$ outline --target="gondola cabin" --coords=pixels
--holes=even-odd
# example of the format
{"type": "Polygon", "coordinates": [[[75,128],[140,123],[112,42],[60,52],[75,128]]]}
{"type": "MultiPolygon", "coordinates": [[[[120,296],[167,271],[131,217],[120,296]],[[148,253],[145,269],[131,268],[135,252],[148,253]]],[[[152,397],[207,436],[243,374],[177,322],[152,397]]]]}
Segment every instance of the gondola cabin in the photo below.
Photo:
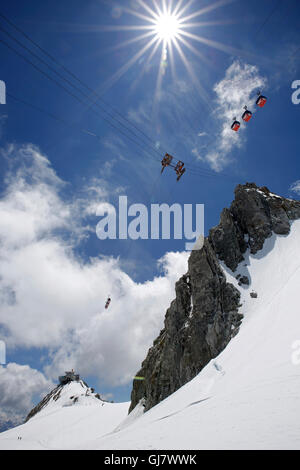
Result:
{"type": "Polygon", "coordinates": [[[179,160],[175,167],[175,171],[177,175],[177,181],[179,181],[179,180],[184,173],[185,173],[186,169],[184,167],[184,162],[180,161],[179,160]]]}
{"type": "Polygon", "coordinates": [[[166,167],[170,165],[173,159],[173,158],[174,157],[169,154],[167,152],[161,162],[162,166],[161,173],[163,172],[166,167]]]}
{"type": "Polygon", "coordinates": [[[242,119],[246,122],[250,121],[250,120],[252,116],[252,112],[246,109],[242,116],[242,119]]]}
{"type": "Polygon", "coordinates": [[[267,100],[267,98],[265,96],[261,95],[260,95],[256,101],[256,105],[261,108],[263,108],[267,100]]]}
{"type": "Polygon", "coordinates": [[[240,127],[240,122],[236,120],[232,123],[231,128],[233,131],[238,131],[240,127]]]}

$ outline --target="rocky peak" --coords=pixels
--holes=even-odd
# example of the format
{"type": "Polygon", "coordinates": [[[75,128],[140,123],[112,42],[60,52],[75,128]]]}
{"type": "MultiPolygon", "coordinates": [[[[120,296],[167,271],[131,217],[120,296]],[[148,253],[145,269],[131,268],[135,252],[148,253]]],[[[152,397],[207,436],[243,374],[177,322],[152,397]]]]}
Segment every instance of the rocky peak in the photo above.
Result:
{"type": "MultiPolygon", "coordinates": [[[[243,255],[248,248],[253,255],[262,249],[265,239],[271,236],[273,232],[281,235],[289,233],[291,220],[300,218],[300,202],[284,198],[270,192],[267,187],[259,187],[254,183],[247,183],[243,185],[238,185],[235,190],[235,198],[229,208],[223,209],[218,226],[211,229],[201,250],[192,251],[188,263],[188,272],[180,278],[175,287],[176,296],[167,310],[163,328],[150,349],[137,375],[144,377],[144,381],[134,381],[129,412],[143,399],[147,411],[196,376],[210,360],[220,354],[234,335],[238,332],[243,316],[240,303],[240,292],[231,284],[227,282],[219,261],[220,259],[234,272],[239,264],[244,259],[243,255]]],[[[247,284],[248,279],[241,277],[240,284],[247,284]]]]}
{"type": "Polygon", "coordinates": [[[39,404],[32,409],[26,418],[25,422],[32,418],[40,412],[45,412],[62,407],[77,405],[89,405],[98,404],[100,399],[103,403],[104,401],[97,392],[95,393],[94,389],[89,387],[83,380],[80,379],[76,380],[60,381],[60,384],[56,386],[53,390],[42,399],[39,404]]]}
{"type": "Polygon", "coordinates": [[[270,237],[273,233],[283,235],[287,235],[290,230],[290,221],[296,219],[300,218],[300,202],[281,197],[273,193],[266,187],[259,187],[254,183],[247,183],[244,185],[238,185],[235,190],[235,198],[229,209],[223,209],[221,216],[219,225],[211,229],[209,233],[209,239],[219,259],[223,261],[232,271],[236,270],[238,264],[244,259],[243,254],[249,248],[252,255],[262,249],[265,239],[270,237]]]}

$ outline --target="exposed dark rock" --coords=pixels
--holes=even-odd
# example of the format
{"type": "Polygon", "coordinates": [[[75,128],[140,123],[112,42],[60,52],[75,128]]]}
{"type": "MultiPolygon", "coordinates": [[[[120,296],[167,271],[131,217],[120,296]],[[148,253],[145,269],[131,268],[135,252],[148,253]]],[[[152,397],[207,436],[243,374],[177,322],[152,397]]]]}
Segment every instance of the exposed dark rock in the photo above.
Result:
{"type": "Polygon", "coordinates": [[[234,219],[248,239],[248,244],[253,255],[262,249],[265,239],[271,236],[274,231],[275,234],[286,235],[290,233],[290,221],[296,219],[300,218],[300,202],[283,198],[271,193],[266,187],[259,188],[253,183],[248,183],[245,185],[238,185],[235,191],[235,199],[231,205],[230,210],[234,219]]]}
{"type": "MultiPolygon", "coordinates": [[[[240,292],[231,284],[227,283],[223,271],[220,266],[219,260],[223,261],[233,272],[244,259],[243,255],[248,248],[253,255],[262,249],[265,240],[274,233],[284,235],[289,233],[291,220],[300,218],[300,202],[282,198],[271,193],[267,187],[258,187],[252,182],[244,185],[238,185],[235,190],[235,198],[229,209],[223,209],[219,225],[211,229],[202,249],[191,253],[188,264],[188,271],[175,285],[176,296],[166,313],[164,327],[154,342],[136,375],[144,377],[144,381],[134,381],[131,397],[130,412],[141,399],[145,398],[145,410],[149,409],[161,401],[197,375],[210,360],[218,355],[238,332],[243,316],[240,310],[240,292]]],[[[250,282],[246,275],[238,274],[239,285],[249,286],[250,282]]],[[[257,297],[257,293],[252,292],[251,297],[257,297]]]]}
{"type": "Polygon", "coordinates": [[[249,285],[250,283],[249,279],[248,277],[244,275],[245,276],[239,276],[239,284],[238,282],[239,286],[244,285],[249,285]]]}
{"type": "Polygon", "coordinates": [[[210,230],[209,238],[219,259],[223,261],[234,272],[238,265],[243,259],[243,254],[249,246],[252,254],[262,249],[265,239],[271,236],[273,232],[277,234],[286,235],[290,232],[290,221],[296,219],[300,218],[300,202],[280,197],[271,193],[267,187],[258,188],[255,183],[247,183],[244,185],[238,185],[235,190],[235,198],[229,209],[224,209],[221,214],[219,225],[210,230]]]}
{"type": "Polygon", "coordinates": [[[250,295],[252,298],[257,298],[258,296],[259,295],[255,292],[251,292],[250,295]]]}
{"type": "Polygon", "coordinates": [[[211,229],[209,233],[209,239],[213,246],[216,253],[220,260],[224,261],[227,266],[234,271],[239,263],[244,259],[243,254],[247,248],[247,244],[244,239],[244,232],[236,222],[230,210],[231,209],[224,208],[221,214],[219,225],[211,229]]]}
{"type": "Polygon", "coordinates": [[[43,409],[45,408],[51,399],[57,401],[63,388],[63,385],[58,385],[37,404],[30,412],[27,416],[25,420],[25,423],[43,409]]]}
{"type": "Polygon", "coordinates": [[[145,377],[145,380],[134,383],[131,397],[132,401],[130,411],[134,408],[141,398],[146,397],[145,407],[146,411],[175,391],[181,386],[191,380],[206,364],[222,350],[234,335],[241,322],[242,315],[238,313],[240,294],[234,286],[227,283],[214,252],[209,241],[206,238],[203,249],[191,252],[188,275],[182,277],[176,284],[176,298],[172,303],[166,314],[164,328],[150,350],[137,375],[145,377]]]}

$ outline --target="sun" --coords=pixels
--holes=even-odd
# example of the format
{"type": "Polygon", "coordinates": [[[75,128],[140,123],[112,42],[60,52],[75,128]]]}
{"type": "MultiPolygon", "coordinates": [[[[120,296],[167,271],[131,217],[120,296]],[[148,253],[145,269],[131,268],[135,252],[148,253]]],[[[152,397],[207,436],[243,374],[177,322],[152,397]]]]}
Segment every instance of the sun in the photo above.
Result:
{"type": "Polygon", "coordinates": [[[158,18],[156,24],[154,28],[154,32],[156,33],[158,39],[162,40],[168,43],[173,40],[177,38],[180,31],[180,23],[176,15],[165,13],[167,14],[161,14],[158,18]]]}
{"type": "Polygon", "coordinates": [[[231,19],[224,21],[218,19],[207,20],[206,15],[235,0],[212,0],[208,2],[200,2],[200,0],[132,0],[129,7],[122,5],[121,12],[136,18],[138,24],[124,23],[117,25],[105,25],[98,30],[115,32],[122,31],[128,34],[135,31],[139,33],[123,41],[108,50],[117,50],[141,42],[141,47],[111,76],[106,81],[102,86],[101,93],[105,92],[131,68],[137,63],[144,64],[131,84],[131,91],[138,84],[153,64],[158,63],[158,68],[153,105],[157,104],[160,98],[163,81],[171,77],[175,83],[177,79],[176,68],[178,59],[186,70],[193,85],[197,90],[204,101],[209,103],[209,99],[197,73],[195,72],[193,62],[190,58],[193,55],[199,59],[207,66],[215,66],[214,62],[205,52],[205,48],[212,48],[233,56],[242,56],[244,52],[235,47],[229,46],[202,35],[207,27],[215,27],[219,25],[232,23],[231,19]],[[153,57],[160,53],[160,61],[153,57]],[[193,7],[199,7],[199,3],[206,3],[198,9],[193,7]],[[198,21],[204,15],[206,21],[198,21]]]}

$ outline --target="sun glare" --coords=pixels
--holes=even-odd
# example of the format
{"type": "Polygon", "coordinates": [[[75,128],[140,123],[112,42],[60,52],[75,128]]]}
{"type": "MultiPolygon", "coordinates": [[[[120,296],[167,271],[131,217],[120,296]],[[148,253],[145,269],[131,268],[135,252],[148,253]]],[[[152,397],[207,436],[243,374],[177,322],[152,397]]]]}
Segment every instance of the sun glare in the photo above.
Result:
{"type": "Polygon", "coordinates": [[[215,26],[223,24],[221,20],[197,21],[200,17],[232,2],[234,0],[212,0],[208,2],[202,2],[194,0],[137,0],[131,2],[134,7],[122,7],[122,11],[138,19],[139,24],[106,25],[103,31],[123,31],[130,32],[136,31],[140,32],[134,37],[129,37],[113,49],[123,48],[138,42],[143,41],[142,45],[133,56],[110,77],[102,87],[102,94],[109,88],[137,62],[144,64],[130,87],[134,88],[150,67],[151,62],[157,52],[161,50],[155,91],[154,104],[158,103],[164,77],[169,69],[174,81],[176,77],[175,56],[177,56],[187,71],[194,85],[204,100],[208,103],[208,98],[194,69],[191,61],[187,57],[187,53],[194,55],[206,64],[214,66],[214,62],[205,54],[204,47],[213,48],[232,55],[241,55],[242,51],[201,35],[197,30],[203,27],[215,26]],[[190,8],[199,4],[207,3],[199,9],[190,8]],[[195,27],[197,32],[191,32],[195,27]],[[145,24],[140,24],[142,19],[145,24]]]}
{"type": "Polygon", "coordinates": [[[156,24],[155,27],[155,34],[156,32],[158,38],[162,40],[167,42],[171,41],[176,38],[178,33],[179,33],[180,28],[180,24],[176,16],[171,14],[162,14],[158,19],[156,24]]]}

